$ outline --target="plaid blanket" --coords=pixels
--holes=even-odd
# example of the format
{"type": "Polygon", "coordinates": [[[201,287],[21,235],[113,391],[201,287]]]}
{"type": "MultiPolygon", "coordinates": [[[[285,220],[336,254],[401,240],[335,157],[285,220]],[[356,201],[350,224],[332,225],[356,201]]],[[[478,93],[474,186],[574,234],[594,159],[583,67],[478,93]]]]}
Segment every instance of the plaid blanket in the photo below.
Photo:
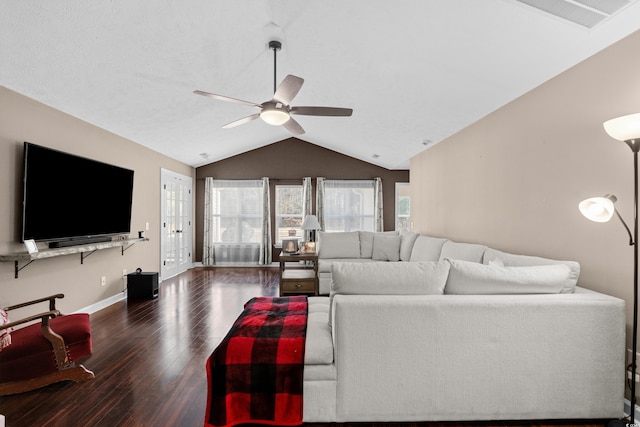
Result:
{"type": "Polygon", "coordinates": [[[247,302],[243,311],[226,336],[207,361],[208,397],[204,426],[231,426],[243,423],[254,423],[289,426],[302,424],[302,396],[305,341],[307,324],[307,297],[303,296],[287,297],[256,297],[247,302]]]}

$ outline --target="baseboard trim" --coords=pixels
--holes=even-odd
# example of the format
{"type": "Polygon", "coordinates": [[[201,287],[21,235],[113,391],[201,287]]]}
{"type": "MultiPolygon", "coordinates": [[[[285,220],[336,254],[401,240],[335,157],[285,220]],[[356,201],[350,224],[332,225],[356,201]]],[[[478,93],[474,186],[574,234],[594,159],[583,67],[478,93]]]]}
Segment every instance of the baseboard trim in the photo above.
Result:
{"type": "Polygon", "coordinates": [[[73,313],[87,313],[92,314],[100,310],[105,308],[118,302],[126,299],[126,292],[123,291],[115,295],[88,306],[80,309],[73,313]]]}

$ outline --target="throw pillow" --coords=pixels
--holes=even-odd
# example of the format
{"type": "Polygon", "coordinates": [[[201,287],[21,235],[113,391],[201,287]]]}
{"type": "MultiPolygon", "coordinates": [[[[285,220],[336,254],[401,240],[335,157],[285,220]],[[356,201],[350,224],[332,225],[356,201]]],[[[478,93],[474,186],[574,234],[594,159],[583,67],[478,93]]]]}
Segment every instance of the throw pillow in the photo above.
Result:
{"type": "Polygon", "coordinates": [[[400,261],[400,256],[401,236],[390,236],[377,234],[374,235],[373,244],[372,259],[379,261],[391,261],[395,262],[400,261]]]}
{"type": "Polygon", "coordinates": [[[446,259],[451,265],[445,289],[445,294],[464,294],[471,295],[494,294],[547,294],[560,293],[572,279],[572,273],[570,268],[564,264],[518,267],[504,267],[497,265],[489,265],[460,260],[446,259]]]}
{"type": "Polygon", "coordinates": [[[372,258],[373,253],[373,249],[374,237],[378,235],[398,236],[398,233],[395,231],[379,232],[359,231],[360,247],[360,258],[372,258]]]}
{"type": "Polygon", "coordinates": [[[400,260],[406,262],[410,261],[413,248],[415,242],[419,235],[420,234],[411,231],[403,230],[400,235],[401,239],[400,256],[400,260]]]}
{"type": "Polygon", "coordinates": [[[414,243],[410,258],[411,262],[439,261],[442,248],[447,239],[433,237],[425,235],[419,235],[416,239],[414,243]]]}
{"type": "Polygon", "coordinates": [[[568,266],[572,270],[571,279],[561,293],[574,293],[580,273],[581,268],[579,263],[575,261],[557,260],[550,259],[534,256],[512,254],[499,251],[491,248],[487,248],[484,254],[483,261],[484,264],[488,264],[495,259],[499,259],[503,262],[504,266],[511,267],[531,266],[552,265],[563,264],[568,266]]]}
{"type": "Polygon", "coordinates": [[[483,245],[468,243],[448,241],[443,244],[439,260],[443,260],[447,258],[462,260],[473,262],[481,263],[483,259],[483,255],[487,247],[483,245]]]}

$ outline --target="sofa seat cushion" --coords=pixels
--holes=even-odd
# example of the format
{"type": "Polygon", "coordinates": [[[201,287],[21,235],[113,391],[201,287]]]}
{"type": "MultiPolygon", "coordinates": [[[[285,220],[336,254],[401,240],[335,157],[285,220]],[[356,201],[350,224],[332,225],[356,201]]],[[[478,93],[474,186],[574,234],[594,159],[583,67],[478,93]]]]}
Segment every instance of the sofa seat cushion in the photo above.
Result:
{"type": "Polygon", "coordinates": [[[329,259],[334,258],[360,258],[360,243],[359,232],[338,232],[334,233],[330,232],[324,232],[320,231],[318,235],[317,249],[319,258],[329,259]]]}
{"type": "Polygon", "coordinates": [[[507,267],[496,264],[487,265],[469,261],[446,259],[451,265],[445,289],[445,294],[469,295],[480,295],[491,294],[495,295],[524,294],[551,294],[560,293],[572,281],[572,273],[570,268],[565,264],[516,267],[507,267]]]}
{"type": "Polygon", "coordinates": [[[580,264],[576,261],[556,260],[533,256],[511,254],[499,251],[491,248],[487,248],[484,254],[483,261],[484,264],[488,264],[497,260],[501,261],[505,267],[534,266],[553,265],[562,264],[567,265],[571,270],[571,279],[560,293],[573,293],[575,289],[581,270],[580,264]]]}
{"type": "Polygon", "coordinates": [[[343,259],[318,259],[318,270],[319,274],[326,273],[330,274],[332,270],[332,266],[336,263],[346,262],[355,263],[368,263],[375,262],[371,259],[363,258],[347,258],[343,259]]]}
{"type": "Polygon", "coordinates": [[[308,297],[308,311],[307,330],[305,352],[305,365],[328,365],[332,364],[334,359],[333,346],[331,331],[328,325],[329,307],[329,297],[308,297]]]}
{"type": "MultiPolygon", "coordinates": [[[[43,335],[41,331],[41,323],[36,323],[20,329],[15,329],[11,334],[12,344],[0,352],[0,382],[17,381],[39,377],[57,370],[56,363],[51,344],[43,335]]],[[[50,320],[50,328],[64,339],[69,360],[73,362],[91,354],[92,350],[90,320],[88,314],[83,313],[60,316],[50,320]]]]}

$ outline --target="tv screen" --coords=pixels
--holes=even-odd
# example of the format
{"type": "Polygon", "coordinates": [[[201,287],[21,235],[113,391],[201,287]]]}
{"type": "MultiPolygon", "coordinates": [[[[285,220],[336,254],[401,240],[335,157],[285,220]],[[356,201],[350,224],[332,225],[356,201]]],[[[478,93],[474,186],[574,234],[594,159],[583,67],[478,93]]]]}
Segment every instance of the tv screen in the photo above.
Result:
{"type": "Polygon", "coordinates": [[[26,142],[24,142],[23,209],[22,240],[61,241],[79,238],[87,239],[91,238],[130,233],[130,228],[134,171],[26,142]]]}

